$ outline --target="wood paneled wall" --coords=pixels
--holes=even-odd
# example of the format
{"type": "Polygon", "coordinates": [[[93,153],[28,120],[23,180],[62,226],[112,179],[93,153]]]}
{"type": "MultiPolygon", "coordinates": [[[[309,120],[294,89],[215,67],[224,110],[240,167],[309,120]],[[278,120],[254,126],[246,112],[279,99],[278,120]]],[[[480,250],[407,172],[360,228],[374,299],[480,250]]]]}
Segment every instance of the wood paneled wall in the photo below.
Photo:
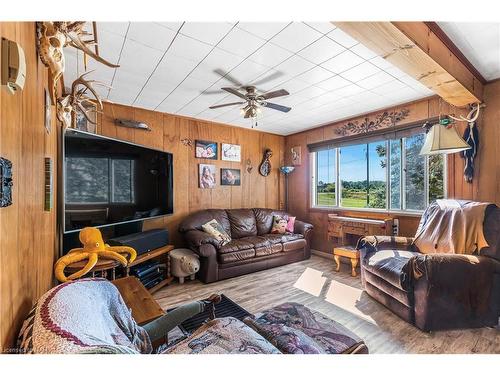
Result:
{"type": "Polygon", "coordinates": [[[144,227],[148,229],[165,226],[169,228],[171,239],[175,245],[182,245],[182,240],[177,232],[177,226],[182,219],[191,212],[209,208],[247,208],[255,207],[282,208],[284,204],[284,180],[278,169],[284,162],[285,137],[243,128],[221,124],[121,105],[106,103],[97,132],[104,135],[171,152],[174,156],[174,214],[168,217],[146,221],[144,227]],[[215,141],[219,144],[219,160],[198,159],[194,157],[195,149],[184,145],[180,141],[185,138],[215,141]],[[199,189],[198,184],[198,167],[200,163],[215,164],[217,185],[214,189],[199,189]],[[240,163],[220,160],[220,146],[221,142],[241,145],[242,158],[240,163]],[[220,186],[220,168],[235,168],[241,170],[241,186],[220,186]],[[153,131],[139,130],[115,126],[114,118],[137,120],[147,123],[153,131]],[[271,159],[272,171],[268,177],[261,176],[258,170],[264,151],[268,147],[274,152],[271,159]],[[246,159],[250,159],[253,169],[250,174],[246,168],[246,159]]]}
{"type": "Polygon", "coordinates": [[[51,132],[47,135],[44,125],[44,90],[48,84],[48,71],[41,63],[36,53],[35,28],[34,23],[0,23],[0,36],[20,43],[26,55],[26,81],[24,90],[13,95],[4,90],[0,90],[0,156],[13,161],[13,204],[0,210],[0,352],[5,352],[12,347],[21,324],[35,301],[39,297],[52,286],[52,268],[55,257],[56,227],[56,192],[54,189],[54,205],[51,212],[44,212],[44,157],[51,157],[53,161],[55,190],[55,172],[57,164],[57,124],[53,115],[51,132]]]}
{"type": "MultiPolygon", "coordinates": [[[[448,197],[494,202],[500,205],[500,160],[497,151],[500,140],[500,82],[495,82],[485,86],[484,101],[487,106],[479,118],[480,140],[481,145],[476,160],[476,176],[472,183],[465,182],[463,176],[464,160],[457,154],[453,154],[448,157],[448,197]]],[[[349,121],[364,119],[366,115],[334,123],[292,135],[286,137],[286,158],[288,163],[290,156],[289,151],[291,147],[300,146],[302,151],[302,162],[289,177],[289,186],[290,212],[302,219],[315,225],[312,248],[325,252],[331,252],[333,243],[328,241],[327,231],[328,213],[335,212],[343,215],[372,218],[387,217],[387,214],[344,210],[326,210],[310,208],[310,161],[307,145],[312,143],[334,139],[340,137],[333,131],[349,121]]],[[[449,113],[466,114],[466,110],[453,108],[437,97],[433,97],[428,99],[417,101],[391,108],[386,110],[409,108],[410,115],[398,124],[402,125],[449,113]]],[[[390,214],[391,217],[400,219],[400,235],[411,236],[415,233],[420,217],[418,216],[390,214]]],[[[458,123],[460,134],[465,128],[465,123],[458,123]]],[[[367,115],[375,116],[383,111],[379,111],[367,115]]]]}

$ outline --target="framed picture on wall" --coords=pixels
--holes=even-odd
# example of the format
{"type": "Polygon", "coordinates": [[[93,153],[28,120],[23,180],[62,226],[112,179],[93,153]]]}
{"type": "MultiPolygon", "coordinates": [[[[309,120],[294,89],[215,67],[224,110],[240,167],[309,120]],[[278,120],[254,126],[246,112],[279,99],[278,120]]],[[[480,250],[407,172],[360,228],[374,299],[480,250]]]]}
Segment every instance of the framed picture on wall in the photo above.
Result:
{"type": "Polygon", "coordinates": [[[240,169],[235,169],[221,168],[221,185],[224,186],[240,186],[241,184],[241,173],[240,169]]]}
{"type": "Polygon", "coordinates": [[[196,140],[195,143],[195,157],[198,158],[203,158],[208,159],[217,160],[217,143],[215,142],[210,141],[196,140]]]}
{"type": "Polygon", "coordinates": [[[215,188],[216,184],[216,169],[215,165],[207,164],[199,164],[199,187],[202,189],[208,189],[215,188]]]}
{"type": "Polygon", "coordinates": [[[240,162],[241,162],[241,146],[239,145],[222,143],[221,148],[221,155],[222,153],[221,159],[225,161],[240,162]]]}
{"type": "Polygon", "coordinates": [[[295,146],[291,148],[291,157],[292,165],[295,165],[300,166],[301,164],[301,147],[299,146],[295,146]]]}

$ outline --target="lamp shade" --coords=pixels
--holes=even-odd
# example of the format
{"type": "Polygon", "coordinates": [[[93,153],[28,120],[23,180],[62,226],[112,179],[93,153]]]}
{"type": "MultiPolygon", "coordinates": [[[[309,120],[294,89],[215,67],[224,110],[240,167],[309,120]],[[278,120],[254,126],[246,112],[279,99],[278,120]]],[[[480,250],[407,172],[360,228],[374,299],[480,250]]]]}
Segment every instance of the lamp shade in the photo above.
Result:
{"type": "Polygon", "coordinates": [[[434,124],[427,134],[424,144],[420,152],[420,155],[447,154],[463,151],[471,148],[471,146],[464,141],[457,132],[454,126],[447,126],[439,124],[434,124]]]}
{"type": "Polygon", "coordinates": [[[282,166],[279,168],[282,173],[286,175],[290,174],[295,168],[294,166],[282,166]]]}

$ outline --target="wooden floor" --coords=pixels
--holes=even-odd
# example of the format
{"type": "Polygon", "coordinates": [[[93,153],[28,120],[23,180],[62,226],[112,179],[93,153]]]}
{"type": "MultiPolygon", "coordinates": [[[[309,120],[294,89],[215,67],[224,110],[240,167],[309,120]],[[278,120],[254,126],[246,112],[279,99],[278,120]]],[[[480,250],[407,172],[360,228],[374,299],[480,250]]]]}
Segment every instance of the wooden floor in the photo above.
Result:
{"type": "Polygon", "coordinates": [[[333,260],[313,255],[309,260],[209,284],[204,284],[197,280],[187,281],[182,285],[175,283],[156,292],[154,296],[164,310],[186,301],[201,299],[215,292],[223,293],[252,313],[268,308],[286,301],[299,302],[326,315],[344,325],[364,339],[371,353],[500,353],[500,328],[491,328],[425,333],[400,319],[383,306],[372,299],[362,290],[359,277],[354,278],[350,276],[349,267],[343,263],[340,273],[335,272],[333,260]],[[316,296],[308,292],[298,289],[294,285],[307,268],[306,276],[310,284],[318,286],[326,278],[320,294],[316,296]]]}

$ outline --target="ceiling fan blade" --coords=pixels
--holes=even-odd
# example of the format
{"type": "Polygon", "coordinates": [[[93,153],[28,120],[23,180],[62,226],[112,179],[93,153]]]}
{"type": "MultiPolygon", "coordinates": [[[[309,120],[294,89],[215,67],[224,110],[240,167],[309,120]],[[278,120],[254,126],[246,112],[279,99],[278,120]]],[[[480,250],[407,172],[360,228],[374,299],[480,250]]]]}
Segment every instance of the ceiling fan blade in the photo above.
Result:
{"type": "Polygon", "coordinates": [[[280,71],[276,71],[271,74],[257,81],[253,82],[253,85],[257,86],[261,84],[263,84],[278,78],[284,75],[284,73],[280,71]]]}
{"type": "Polygon", "coordinates": [[[245,95],[238,91],[237,89],[229,87],[222,87],[222,90],[224,90],[228,92],[241,98],[246,100],[247,99],[245,95]]]}
{"type": "Polygon", "coordinates": [[[247,102],[232,102],[234,103],[219,104],[221,105],[210,106],[209,109],[214,109],[229,106],[245,104],[247,102]]]}
{"type": "Polygon", "coordinates": [[[289,107],[283,106],[278,104],[266,102],[262,103],[263,106],[273,109],[283,112],[288,112],[292,109],[289,107]]]}
{"type": "Polygon", "coordinates": [[[224,78],[236,86],[239,87],[243,86],[244,85],[231,75],[230,74],[230,73],[218,68],[219,69],[215,69],[213,72],[219,75],[223,78],[224,78]]]}
{"type": "Polygon", "coordinates": [[[262,94],[260,97],[266,100],[269,99],[284,96],[289,95],[289,93],[288,91],[284,89],[279,89],[281,90],[278,90],[262,94]]]}

